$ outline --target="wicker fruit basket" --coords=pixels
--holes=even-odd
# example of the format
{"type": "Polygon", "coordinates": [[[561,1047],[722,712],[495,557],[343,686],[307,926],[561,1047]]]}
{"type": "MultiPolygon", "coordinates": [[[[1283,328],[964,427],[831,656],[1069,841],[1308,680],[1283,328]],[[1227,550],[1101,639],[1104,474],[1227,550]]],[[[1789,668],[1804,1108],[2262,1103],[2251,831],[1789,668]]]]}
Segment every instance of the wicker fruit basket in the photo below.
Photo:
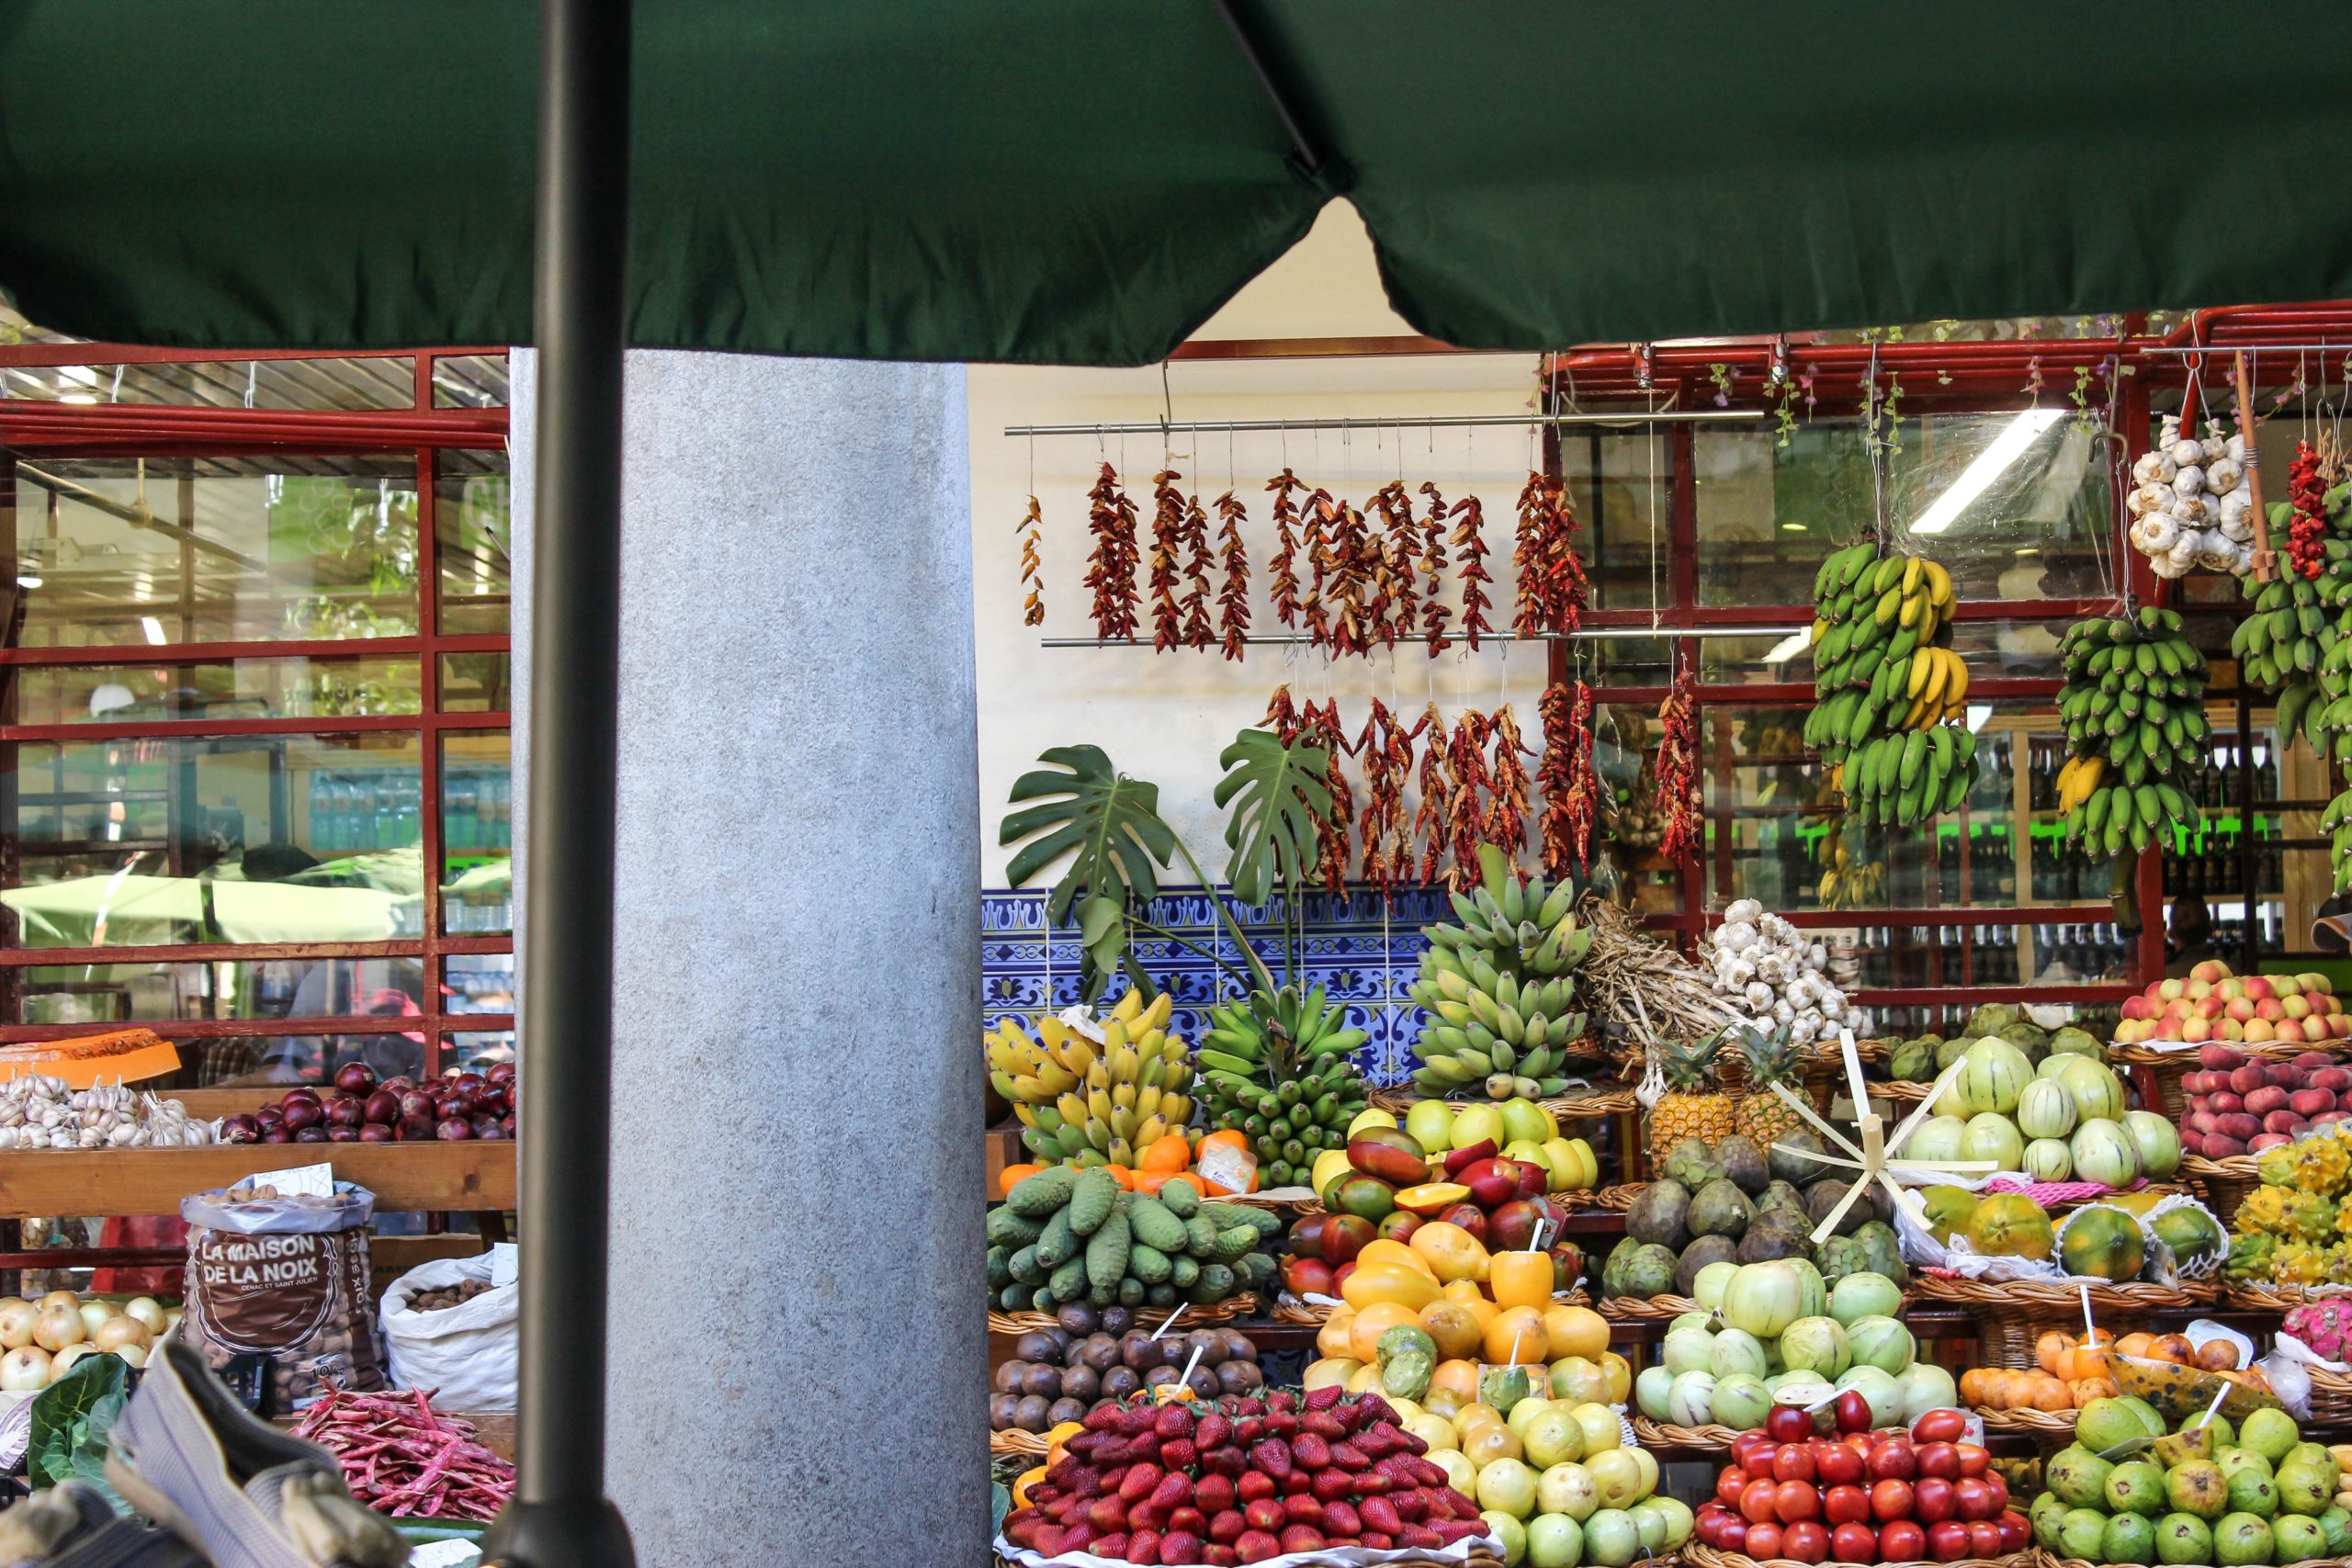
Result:
{"type": "MultiPolygon", "coordinates": [[[[1172,1327],[1185,1329],[1220,1325],[1255,1312],[1258,1298],[1251,1292],[1242,1292],[1208,1305],[1186,1305],[1179,1312],[1172,1327]]],[[[991,1311],[987,1316],[989,1332],[1014,1335],[1059,1326],[1056,1315],[1034,1312],[1008,1313],[991,1311]]],[[[1138,1308],[1138,1316],[1150,1313],[1157,1319],[1153,1309],[1138,1308]]]]}
{"type": "Polygon", "coordinates": [[[1628,1323],[1669,1321],[1685,1314],[1700,1310],[1695,1299],[1679,1295],[1667,1294],[1647,1297],[1621,1295],[1601,1300],[1594,1310],[1610,1321],[1628,1323]]]}
{"type": "Polygon", "coordinates": [[[1718,1424],[1686,1427],[1652,1420],[1635,1412],[1627,1417],[1642,1447],[1650,1450],[1668,1449],[1713,1453],[1727,1452],[1740,1433],[1738,1429],[1718,1424]]]}
{"type": "Polygon", "coordinates": [[[1049,1444],[1045,1435],[1016,1428],[991,1431],[989,1449],[994,1456],[1016,1456],[1042,1458],[1048,1452],[1049,1444]]]}
{"type": "MultiPolygon", "coordinates": [[[[1985,1365],[2030,1365],[2033,1345],[2041,1333],[2051,1327],[2080,1324],[2083,1311],[2083,1281],[1985,1280],[1923,1272],[1914,1276],[1910,1287],[1911,1299],[1962,1307],[1977,1319],[1980,1358],[1985,1365]]],[[[2102,1327],[2123,1328],[2152,1317],[2155,1313],[2212,1304],[2216,1292],[2209,1280],[2177,1286],[2093,1281],[2088,1286],[2091,1306],[2102,1327]]]]}
{"type": "Polygon", "coordinates": [[[2254,1155],[2231,1156],[2218,1160],[2189,1153],[2182,1156],[2179,1170],[2225,1228],[2248,1193],[2260,1184],[2254,1155]]]}
{"type": "MultiPolygon", "coordinates": [[[[1806,1568],[1802,1564],[1788,1559],[1756,1559],[1707,1547],[1694,1538],[1679,1550],[1680,1557],[1693,1568],[1806,1568]]],[[[1882,1563],[1878,1568],[2036,1568],[2048,1561],[2041,1551],[2030,1550],[1992,1559],[1965,1558],[1939,1564],[1922,1561],[1882,1563]]]]}

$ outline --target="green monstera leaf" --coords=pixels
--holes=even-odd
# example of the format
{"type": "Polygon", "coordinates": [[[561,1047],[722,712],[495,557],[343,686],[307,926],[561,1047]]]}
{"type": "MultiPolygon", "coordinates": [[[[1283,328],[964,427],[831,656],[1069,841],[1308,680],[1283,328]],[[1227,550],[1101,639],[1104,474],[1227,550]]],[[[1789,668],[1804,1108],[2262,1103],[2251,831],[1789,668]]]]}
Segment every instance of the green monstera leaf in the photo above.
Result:
{"type": "Polygon", "coordinates": [[[1046,914],[1053,924],[1069,920],[1074,907],[1085,959],[1085,994],[1091,999],[1114,971],[1126,967],[1133,976],[1126,910],[1130,897],[1148,901],[1159,892],[1158,874],[1180,849],[1174,831],[1158,816],[1158,785],[1120,774],[1102,750],[1085,745],[1050,749],[1039,760],[1049,766],[1023,774],[1010,791],[1011,803],[1038,802],[1006,816],[1000,828],[1000,843],[1008,846],[1028,840],[1007,866],[1009,885],[1021,887],[1065,852],[1069,863],[1049,896],[1046,914]]]}
{"type": "Polygon", "coordinates": [[[1295,892],[1317,860],[1318,850],[1317,824],[1331,811],[1332,798],[1328,784],[1330,758],[1322,749],[1295,741],[1286,745],[1269,730],[1243,730],[1219,758],[1226,772],[1214,795],[1217,807],[1231,808],[1225,835],[1231,852],[1225,880],[1244,905],[1263,905],[1277,886],[1295,892]]]}

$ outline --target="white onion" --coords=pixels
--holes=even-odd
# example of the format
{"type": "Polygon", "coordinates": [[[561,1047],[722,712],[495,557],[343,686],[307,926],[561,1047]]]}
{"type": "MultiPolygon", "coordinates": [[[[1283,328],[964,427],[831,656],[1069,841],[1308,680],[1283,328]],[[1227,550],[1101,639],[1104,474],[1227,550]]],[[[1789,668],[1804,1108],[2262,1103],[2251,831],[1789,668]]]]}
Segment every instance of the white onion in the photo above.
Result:
{"type": "Polygon", "coordinates": [[[0,1305],[0,1348],[14,1349],[30,1345],[33,1341],[34,1327],[40,1311],[28,1302],[17,1301],[12,1305],[0,1305]]]}
{"type": "Polygon", "coordinates": [[[113,1309],[102,1301],[87,1301],[80,1305],[79,1312],[85,1325],[85,1337],[94,1337],[99,1327],[116,1314],[113,1309]]]}
{"type": "Polygon", "coordinates": [[[153,1296],[138,1296],[129,1301],[122,1309],[122,1314],[138,1320],[146,1325],[151,1335],[161,1335],[164,1330],[167,1321],[166,1310],[153,1296]]]}
{"type": "Polygon", "coordinates": [[[20,1393],[36,1392],[48,1384],[52,1359],[47,1351],[37,1347],[25,1346],[10,1349],[0,1360],[0,1391],[20,1393]]]}
{"type": "Polygon", "coordinates": [[[53,1382],[61,1378],[80,1359],[99,1353],[96,1346],[86,1343],[79,1343],[66,1348],[50,1359],[50,1381],[53,1382]]]}
{"type": "Polygon", "coordinates": [[[32,1340],[43,1349],[53,1352],[84,1339],[85,1329],[78,1309],[60,1304],[43,1308],[35,1321],[32,1340]]]}
{"type": "Polygon", "coordinates": [[[79,1294],[70,1291],[59,1290],[51,1292],[40,1299],[35,1304],[42,1309],[61,1304],[79,1309],[83,1299],[79,1294]]]}
{"type": "Polygon", "coordinates": [[[109,1318],[91,1337],[96,1348],[100,1350],[110,1350],[126,1344],[137,1345],[143,1349],[149,1344],[150,1337],[146,1325],[138,1320],[126,1315],[109,1318]]]}
{"type": "Polygon", "coordinates": [[[109,1352],[134,1368],[144,1368],[148,1354],[147,1349],[144,1346],[133,1344],[124,1344],[115,1348],[109,1352]]]}

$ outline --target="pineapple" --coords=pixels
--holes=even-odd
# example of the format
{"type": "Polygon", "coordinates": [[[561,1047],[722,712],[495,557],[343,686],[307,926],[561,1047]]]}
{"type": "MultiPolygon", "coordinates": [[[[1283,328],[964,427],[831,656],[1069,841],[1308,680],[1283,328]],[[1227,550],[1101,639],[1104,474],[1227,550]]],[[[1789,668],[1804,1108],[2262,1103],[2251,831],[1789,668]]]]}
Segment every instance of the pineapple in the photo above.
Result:
{"type": "Polygon", "coordinates": [[[1747,1026],[1732,1032],[1747,1066],[1748,1086],[1736,1106],[1736,1131],[1763,1150],[1802,1124],[1801,1116],[1770,1090],[1776,1083],[1798,1093],[1804,1046],[1793,1041],[1786,1026],[1770,1032],[1747,1026]]]}
{"type": "Polygon", "coordinates": [[[1654,1046],[1654,1058],[1666,1078],[1667,1091],[1660,1096],[1649,1117],[1649,1145],[1653,1166],[1661,1165],[1667,1154],[1685,1138],[1697,1137],[1711,1146],[1735,1130],[1734,1102],[1713,1079],[1713,1061],[1724,1038],[1719,1033],[1688,1043],[1662,1040],[1654,1046]]]}

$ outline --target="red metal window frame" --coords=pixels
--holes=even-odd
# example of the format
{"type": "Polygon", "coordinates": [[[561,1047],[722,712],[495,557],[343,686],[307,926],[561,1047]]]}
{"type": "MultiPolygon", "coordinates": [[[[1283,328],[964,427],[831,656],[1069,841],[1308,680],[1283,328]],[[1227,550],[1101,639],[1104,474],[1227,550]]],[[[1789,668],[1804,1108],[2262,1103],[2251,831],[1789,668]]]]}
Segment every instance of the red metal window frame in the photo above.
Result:
{"type": "MultiPolygon", "coordinates": [[[[43,343],[0,346],[0,367],[113,366],[310,359],[412,358],[414,367],[409,405],[374,410],[262,410],[199,405],[103,405],[0,400],[0,512],[15,518],[17,457],[220,457],[409,455],[415,466],[418,509],[417,632],[414,636],[365,639],[239,641],[86,649],[0,647],[0,672],[11,667],[185,664],[272,658],[334,661],[390,658],[416,660],[421,711],[414,715],[60,724],[0,724],[0,751],[12,764],[19,743],[259,735],[415,734],[418,738],[424,908],[421,935],[366,942],[169,944],[68,948],[0,947],[0,972],[62,965],[415,958],[424,975],[422,1015],[138,1021],[175,1040],[393,1033],[424,1035],[427,1072],[437,1072],[450,1034],[512,1031],[513,1014],[449,1011],[443,961],[450,957],[513,953],[512,935],[450,934],[444,930],[442,777],[445,736],[512,729],[507,711],[442,712],[440,663],[445,655],[512,652],[508,635],[447,635],[440,630],[436,483],[442,450],[504,448],[508,409],[435,407],[434,369],[442,358],[505,354],[503,346],[336,352],[167,350],[122,344],[43,343]]],[[[0,1024],[0,1043],[89,1033],[90,1024],[0,1024]]],[[[11,576],[0,582],[0,612],[15,626],[17,591],[11,576]]]]}

